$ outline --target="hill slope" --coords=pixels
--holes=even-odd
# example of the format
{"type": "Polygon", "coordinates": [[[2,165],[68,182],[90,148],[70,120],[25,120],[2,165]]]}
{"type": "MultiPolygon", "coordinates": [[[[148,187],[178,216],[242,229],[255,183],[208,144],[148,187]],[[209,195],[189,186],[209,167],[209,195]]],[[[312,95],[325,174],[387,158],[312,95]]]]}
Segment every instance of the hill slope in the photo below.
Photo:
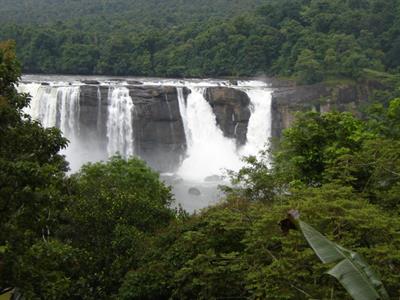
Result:
{"type": "Polygon", "coordinates": [[[0,26],[0,39],[15,39],[18,47],[18,56],[23,63],[25,72],[39,73],[95,74],[182,77],[235,76],[253,76],[263,74],[297,77],[302,83],[312,83],[334,78],[360,79],[366,69],[382,72],[398,73],[400,69],[400,0],[195,0],[137,0],[128,2],[120,0],[102,1],[79,0],[71,1],[29,0],[21,1],[0,0],[0,19],[4,24],[0,26]]]}
{"type": "Polygon", "coordinates": [[[229,17],[245,11],[252,10],[263,1],[259,0],[148,0],[75,0],[71,1],[65,0],[0,0],[0,23],[4,24],[8,23],[25,24],[43,24],[61,21],[75,20],[81,18],[86,19],[97,19],[101,18],[123,20],[138,24],[175,25],[185,22],[200,21],[215,17],[229,17]]]}

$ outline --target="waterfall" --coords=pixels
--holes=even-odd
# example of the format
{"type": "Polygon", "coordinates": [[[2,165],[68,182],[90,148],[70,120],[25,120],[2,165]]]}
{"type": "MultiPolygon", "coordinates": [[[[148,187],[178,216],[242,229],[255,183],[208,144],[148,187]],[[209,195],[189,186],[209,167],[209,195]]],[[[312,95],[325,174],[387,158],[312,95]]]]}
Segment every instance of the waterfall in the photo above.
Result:
{"type": "Polygon", "coordinates": [[[134,154],[132,116],[134,109],[133,101],[129,94],[129,89],[125,87],[114,86],[110,86],[108,94],[108,108],[107,131],[107,136],[108,142],[107,149],[109,156],[118,153],[125,157],[130,156],[134,154]]]}
{"type": "MultiPolygon", "coordinates": [[[[175,86],[177,93],[177,97],[186,143],[186,153],[182,153],[181,164],[178,168],[179,175],[185,179],[203,181],[205,177],[213,175],[221,175],[223,169],[237,170],[244,165],[240,158],[245,155],[255,155],[261,150],[266,149],[271,133],[271,98],[272,90],[268,89],[264,82],[256,81],[239,81],[234,85],[227,81],[213,80],[164,80],[158,81],[144,80],[143,84],[146,88],[165,86],[175,86]],[[204,96],[207,87],[223,86],[240,90],[246,93],[250,100],[250,109],[251,113],[247,130],[247,143],[238,149],[234,139],[225,137],[218,125],[212,108],[204,96]],[[189,89],[190,93],[186,96],[185,89],[189,89]]],[[[135,154],[134,130],[142,130],[134,127],[135,106],[131,97],[127,82],[102,81],[97,87],[82,89],[82,95],[93,95],[95,102],[91,98],[81,99],[81,87],[83,83],[78,80],[70,82],[60,82],[49,80],[44,83],[40,80],[29,83],[22,83],[17,87],[20,92],[29,93],[32,97],[30,105],[24,111],[42,123],[46,127],[58,126],[71,142],[68,151],[67,159],[78,169],[83,162],[104,159],[119,152],[124,158],[135,154]],[[103,115],[102,106],[107,103],[107,116],[103,115]],[[102,88],[108,89],[108,96],[102,95],[102,88]],[[84,104],[82,108],[82,121],[80,117],[80,101],[84,104]],[[88,111],[89,106],[93,111],[88,111]]],[[[170,121],[164,124],[169,128],[164,142],[174,144],[182,141],[173,140],[176,136],[173,131],[178,129],[174,123],[170,121]]],[[[160,102],[171,120],[175,118],[172,102],[177,100],[165,98],[166,103],[160,102]]],[[[237,123],[233,131],[240,130],[237,123]]],[[[232,122],[236,121],[233,113],[232,122]]]]}
{"type": "Polygon", "coordinates": [[[31,83],[27,84],[20,84],[17,88],[19,92],[29,94],[31,98],[31,100],[28,107],[24,108],[24,112],[30,115],[33,119],[38,120],[40,120],[40,101],[38,101],[38,97],[39,89],[43,86],[39,83],[31,83]]]}
{"type": "MultiPolygon", "coordinates": [[[[172,112],[170,104],[168,98],[168,94],[166,94],[165,97],[165,102],[167,107],[169,120],[171,120],[173,119],[172,114],[172,112]]],[[[172,122],[169,122],[169,127],[171,135],[171,142],[175,142],[174,125],[172,122]]]]}
{"type": "Polygon", "coordinates": [[[205,177],[212,175],[220,175],[224,169],[229,169],[238,170],[241,164],[239,157],[236,152],[236,148],[235,141],[224,136],[221,130],[217,125],[215,116],[210,105],[204,97],[205,88],[191,87],[191,92],[188,97],[186,105],[182,108],[184,102],[180,101],[180,108],[182,112],[183,118],[187,120],[187,157],[183,162],[177,173],[184,178],[196,181],[203,181],[205,177]]]}
{"type": "Polygon", "coordinates": [[[251,115],[249,121],[247,132],[247,142],[245,146],[240,150],[240,154],[245,156],[252,155],[256,155],[260,151],[264,149],[269,146],[269,140],[271,136],[271,107],[272,91],[268,89],[253,88],[255,89],[244,89],[243,91],[247,93],[247,94],[250,99],[251,107],[251,115]]]}
{"type": "MultiPolygon", "coordinates": [[[[117,153],[127,157],[138,153],[161,172],[177,172],[170,177],[180,176],[173,181],[175,196],[185,209],[191,211],[207,206],[219,198],[216,188],[219,178],[212,175],[223,175],[225,169],[237,171],[245,164],[240,160],[243,155],[255,155],[261,150],[266,149],[271,133],[271,99],[272,92],[263,81],[240,81],[234,82],[215,79],[206,80],[198,79],[184,80],[162,79],[139,79],[144,85],[135,85],[135,89],[129,89],[130,82],[122,80],[110,80],[103,78],[92,78],[100,84],[84,83],[81,77],[47,76],[45,80],[42,76],[28,75],[17,88],[19,92],[29,93],[32,97],[30,105],[23,111],[42,123],[44,127],[58,126],[70,141],[68,148],[63,150],[73,172],[77,171],[85,163],[99,161],[117,153]],[[226,137],[219,126],[213,109],[205,97],[206,88],[221,87],[243,91],[247,94],[250,100],[250,114],[245,145],[238,147],[235,139],[226,137]],[[188,194],[189,187],[195,187],[202,191],[200,196],[192,196],[188,194]],[[170,92],[170,87],[175,87],[177,100],[170,92]],[[177,121],[180,113],[183,129],[177,121]],[[134,137],[137,132],[140,137],[135,142],[134,137]],[[134,100],[131,96],[133,92],[138,93],[134,100]],[[203,181],[210,176],[210,181],[203,181]],[[107,89],[109,94],[103,94],[107,89]]],[[[235,123],[234,134],[243,134],[243,120],[237,120],[236,116],[242,116],[235,111],[231,116],[223,116],[230,122],[229,126],[235,123]]],[[[227,113],[232,105],[227,98],[226,108],[222,102],[222,114],[227,113]]]]}
{"type": "Polygon", "coordinates": [[[44,127],[59,127],[60,129],[67,138],[73,138],[79,134],[79,112],[80,108],[79,104],[80,96],[80,91],[79,86],[55,86],[43,85],[35,83],[21,84],[17,89],[21,92],[31,94],[31,101],[29,106],[25,110],[26,113],[30,114],[32,118],[41,122],[44,127]]]}
{"type": "Polygon", "coordinates": [[[97,87],[97,121],[96,127],[98,132],[101,132],[102,118],[102,112],[101,108],[102,104],[102,99],[100,87],[97,87]]]}
{"type": "Polygon", "coordinates": [[[61,103],[60,116],[60,128],[64,135],[70,139],[75,139],[79,134],[79,121],[80,107],[79,103],[80,97],[80,91],[79,87],[59,87],[57,90],[57,94],[58,102],[61,103]]]}
{"type": "Polygon", "coordinates": [[[189,137],[190,131],[189,133],[188,125],[186,103],[182,87],[177,87],[177,93],[179,108],[180,113],[183,125],[186,140],[187,145],[191,139],[190,135],[189,137]]]}

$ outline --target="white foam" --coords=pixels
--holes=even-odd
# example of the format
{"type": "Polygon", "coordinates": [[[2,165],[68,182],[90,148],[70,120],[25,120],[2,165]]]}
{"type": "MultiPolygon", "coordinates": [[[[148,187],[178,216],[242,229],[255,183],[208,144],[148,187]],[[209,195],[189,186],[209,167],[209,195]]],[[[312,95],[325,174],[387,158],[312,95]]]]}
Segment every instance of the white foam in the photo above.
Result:
{"type": "Polygon", "coordinates": [[[203,181],[207,176],[214,175],[221,175],[225,169],[238,170],[242,164],[238,155],[237,156],[235,140],[224,137],[223,133],[217,125],[215,116],[211,107],[204,97],[205,88],[191,87],[191,92],[188,96],[184,109],[187,119],[188,132],[186,137],[187,139],[187,157],[183,162],[178,172],[178,175],[188,180],[203,181]]]}
{"type": "Polygon", "coordinates": [[[125,157],[134,155],[132,115],[134,108],[133,102],[129,94],[128,88],[121,86],[110,87],[109,89],[108,100],[107,134],[108,142],[107,149],[109,156],[118,153],[125,157]]]}

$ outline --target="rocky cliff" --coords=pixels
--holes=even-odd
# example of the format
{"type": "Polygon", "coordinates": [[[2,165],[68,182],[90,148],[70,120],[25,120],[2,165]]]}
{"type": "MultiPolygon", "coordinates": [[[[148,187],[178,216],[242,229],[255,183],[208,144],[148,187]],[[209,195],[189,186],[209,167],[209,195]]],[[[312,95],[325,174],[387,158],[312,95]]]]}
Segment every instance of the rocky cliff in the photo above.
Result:
{"type": "MultiPolygon", "coordinates": [[[[134,104],[133,117],[133,135],[135,154],[146,160],[151,166],[158,170],[170,170],[179,164],[186,150],[186,143],[182,120],[180,116],[176,87],[167,86],[137,86],[133,85],[128,87],[130,95],[134,104]]],[[[79,118],[80,130],[79,134],[81,143],[87,143],[88,147],[103,149],[107,149],[107,123],[108,97],[109,89],[107,86],[93,85],[85,85],[80,88],[80,114],[79,118]]],[[[188,95],[188,90],[184,88],[184,95],[188,95]]]]}
{"type": "MultiPolygon", "coordinates": [[[[135,153],[147,161],[150,165],[159,170],[168,170],[178,165],[185,155],[186,145],[186,140],[182,120],[180,114],[176,87],[170,86],[144,86],[135,84],[128,86],[130,95],[135,105],[133,120],[135,153]]],[[[298,86],[285,82],[274,81],[272,87],[274,91],[272,97],[272,137],[281,137],[282,130],[289,127],[294,120],[296,112],[310,110],[324,112],[333,110],[359,112],[362,105],[367,103],[372,90],[377,87],[366,84],[342,84],[333,86],[324,84],[319,84],[307,86],[298,86]]],[[[246,92],[230,87],[208,87],[205,93],[205,98],[210,104],[216,117],[216,121],[226,137],[234,138],[239,146],[245,144],[248,125],[250,117],[250,100],[246,92]]],[[[107,131],[108,87],[95,84],[88,84],[81,87],[80,120],[80,138],[90,146],[97,142],[98,147],[104,149],[107,143],[107,131]]],[[[184,97],[191,93],[189,89],[184,88],[184,97]]]]}
{"type": "MultiPolygon", "coordinates": [[[[183,122],[179,106],[178,92],[177,87],[182,87],[182,81],[175,85],[165,84],[146,85],[138,81],[113,82],[109,81],[85,80],[78,84],[58,85],[58,81],[48,82],[39,82],[39,87],[25,82],[25,91],[36,93],[36,107],[46,110],[39,113],[38,117],[55,114],[52,118],[57,119],[56,126],[60,125],[61,111],[67,107],[61,104],[63,97],[73,95],[73,91],[79,90],[79,103],[78,113],[63,110],[63,114],[73,119],[68,121],[77,131],[70,138],[76,140],[81,148],[76,150],[72,146],[73,156],[82,156],[82,161],[88,161],[95,156],[95,160],[107,158],[107,148],[114,143],[121,146],[120,139],[129,139],[129,145],[133,145],[133,152],[147,161],[154,169],[162,171],[173,171],[178,167],[186,154],[187,144],[183,122]],[[129,103],[129,129],[125,128],[126,115],[111,114],[110,109],[115,103],[129,103]],[[113,132],[111,138],[107,136],[107,125],[110,114],[113,118],[111,129],[117,124],[119,131],[113,132]],[[118,87],[125,95],[129,93],[129,100],[119,98],[113,93],[118,87]],[[42,101],[47,101],[48,105],[38,105],[42,101]],[[58,103],[56,109],[54,109],[54,103],[58,103]]],[[[297,86],[287,81],[267,80],[272,90],[271,119],[272,137],[280,137],[283,130],[291,125],[297,111],[313,110],[323,112],[332,110],[349,111],[359,114],[363,105],[367,103],[374,90],[383,88],[371,82],[363,83],[345,83],[333,85],[319,84],[308,86],[297,86]]],[[[262,102],[264,97],[271,97],[270,93],[262,93],[253,99],[254,95],[246,91],[252,87],[240,88],[236,83],[224,87],[225,82],[217,86],[212,85],[204,89],[204,98],[210,104],[216,120],[225,137],[235,139],[239,147],[246,144],[253,101],[257,99],[256,103],[262,102]]],[[[191,89],[183,87],[183,97],[186,101],[191,89]]],[[[270,118],[264,111],[261,117],[270,118]]],[[[258,117],[257,122],[262,123],[258,117]]],[[[255,130],[253,125],[250,130],[255,130]]]]}
{"type": "MultiPolygon", "coordinates": [[[[175,87],[167,86],[159,86],[149,87],[139,86],[135,87],[129,87],[130,95],[135,105],[133,121],[135,149],[136,154],[147,161],[150,165],[160,170],[171,170],[174,166],[178,166],[184,155],[186,150],[186,140],[181,116],[180,115],[177,91],[175,87]]],[[[188,95],[188,90],[184,88],[184,95],[188,95]]]]}
{"type": "Polygon", "coordinates": [[[233,88],[223,87],[211,87],[206,90],[205,97],[210,104],[216,117],[217,123],[222,130],[225,136],[231,138],[235,138],[238,145],[244,145],[246,142],[246,137],[248,125],[251,113],[249,108],[250,100],[248,96],[245,92],[233,88]]]}
{"type": "Polygon", "coordinates": [[[326,112],[334,110],[339,111],[350,111],[357,115],[361,115],[362,107],[367,105],[370,98],[374,90],[384,88],[378,84],[371,82],[365,82],[363,83],[351,83],[332,85],[322,84],[318,84],[306,86],[301,86],[291,85],[287,83],[283,86],[276,88],[272,96],[272,136],[276,138],[280,137],[283,130],[291,125],[295,118],[296,112],[303,111],[312,110],[320,112],[326,112]]]}

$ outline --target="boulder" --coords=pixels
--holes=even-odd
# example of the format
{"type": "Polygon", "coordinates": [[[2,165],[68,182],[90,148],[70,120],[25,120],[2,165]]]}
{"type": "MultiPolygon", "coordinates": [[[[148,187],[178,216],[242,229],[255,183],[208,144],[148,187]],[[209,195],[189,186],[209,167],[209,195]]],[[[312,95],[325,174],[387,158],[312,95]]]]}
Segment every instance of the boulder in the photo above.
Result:
{"type": "Polygon", "coordinates": [[[179,175],[171,173],[165,174],[166,173],[162,173],[161,175],[160,173],[160,178],[165,181],[165,183],[169,184],[170,185],[175,185],[183,182],[183,179],[179,175]]]}
{"type": "Polygon", "coordinates": [[[95,80],[87,79],[89,80],[82,80],[82,83],[89,85],[99,85],[100,83],[99,81],[95,80]]]}
{"type": "Polygon", "coordinates": [[[251,114],[249,106],[250,102],[248,95],[244,92],[234,88],[224,87],[211,87],[206,89],[205,98],[210,104],[215,114],[217,123],[226,137],[235,138],[239,146],[244,145],[246,142],[247,128],[251,114]]]}
{"type": "Polygon", "coordinates": [[[200,196],[201,195],[201,191],[197,188],[196,187],[192,187],[188,189],[188,194],[196,196],[200,196]]]}
{"type": "MultiPolygon", "coordinates": [[[[146,160],[149,165],[160,172],[174,171],[179,165],[186,151],[186,139],[180,114],[176,87],[170,86],[140,86],[130,85],[127,86],[134,105],[132,120],[134,130],[133,134],[135,154],[146,160]]],[[[91,141],[95,141],[100,144],[100,148],[107,152],[107,129],[108,107],[108,96],[110,87],[101,85],[83,85],[80,89],[80,135],[83,140],[91,141]]],[[[189,93],[189,89],[184,89],[185,97],[189,93]]]]}
{"type": "MultiPolygon", "coordinates": [[[[147,161],[150,166],[157,170],[164,171],[174,171],[179,165],[186,151],[186,139],[182,119],[180,114],[177,90],[174,86],[129,86],[130,95],[135,106],[133,119],[134,129],[135,153],[147,161]]],[[[184,95],[187,96],[189,90],[184,88],[184,95]]]]}
{"type": "Polygon", "coordinates": [[[80,87],[80,99],[79,132],[80,140],[89,144],[97,143],[99,149],[102,149],[106,154],[107,140],[106,132],[107,134],[107,122],[108,108],[107,104],[108,94],[108,87],[97,85],[84,85],[80,87]]]}
{"type": "Polygon", "coordinates": [[[295,85],[277,88],[272,95],[272,136],[276,138],[280,137],[283,130],[291,126],[295,118],[295,112],[302,111],[314,110],[322,113],[334,110],[339,111],[350,111],[357,115],[361,116],[360,110],[360,106],[365,105],[374,89],[383,89],[384,87],[377,85],[373,82],[362,82],[358,83],[346,83],[335,85],[330,85],[322,83],[312,85],[296,86],[295,85]]]}
{"type": "Polygon", "coordinates": [[[208,176],[204,178],[204,181],[207,182],[219,182],[223,181],[224,177],[219,175],[210,175],[212,176],[208,176]]]}
{"type": "Polygon", "coordinates": [[[136,80],[129,80],[126,82],[130,85],[142,85],[143,83],[143,82],[136,80]]]}

